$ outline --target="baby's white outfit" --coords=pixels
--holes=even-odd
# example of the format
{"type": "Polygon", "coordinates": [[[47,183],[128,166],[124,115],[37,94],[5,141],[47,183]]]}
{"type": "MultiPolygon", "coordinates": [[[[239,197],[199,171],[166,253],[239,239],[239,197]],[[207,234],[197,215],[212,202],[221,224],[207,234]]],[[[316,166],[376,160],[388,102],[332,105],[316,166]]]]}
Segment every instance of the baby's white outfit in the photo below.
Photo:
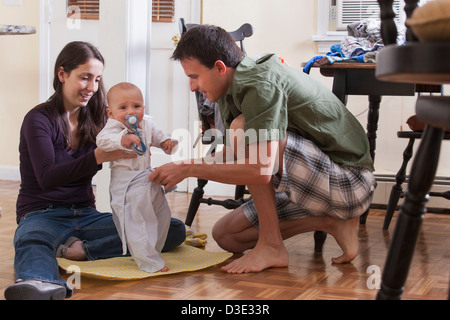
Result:
{"type": "MultiPolygon", "coordinates": [[[[161,143],[171,137],[159,130],[149,116],[145,115],[139,126],[139,133],[143,142],[148,150],[141,156],[131,159],[121,159],[110,163],[111,171],[110,196],[113,219],[123,244],[123,254],[127,254],[127,246],[134,260],[140,269],[149,272],[156,272],[162,269],[165,264],[160,254],[166,240],[171,218],[171,213],[161,185],[150,182],[148,177],[152,171],[149,152],[150,146],[159,147],[161,143]]],[[[97,147],[105,151],[123,150],[134,151],[123,147],[121,143],[121,137],[129,133],[129,129],[119,121],[109,118],[104,128],[97,137],[97,147]]]]}

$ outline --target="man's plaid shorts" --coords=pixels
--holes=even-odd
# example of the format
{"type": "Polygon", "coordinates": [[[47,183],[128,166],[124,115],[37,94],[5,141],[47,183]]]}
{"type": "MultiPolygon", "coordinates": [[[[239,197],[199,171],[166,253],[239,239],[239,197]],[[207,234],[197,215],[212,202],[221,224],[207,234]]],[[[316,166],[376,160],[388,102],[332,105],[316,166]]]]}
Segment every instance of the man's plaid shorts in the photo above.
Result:
{"type": "MultiPolygon", "coordinates": [[[[358,217],[366,211],[371,203],[376,186],[376,182],[373,174],[369,169],[347,166],[342,166],[335,163],[312,142],[296,134],[289,132],[283,159],[283,173],[281,177],[274,175],[272,180],[276,194],[276,207],[280,221],[315,216],[328,216],[345,219],[350,219],[358,217]]],[[[253,200],[249,200],[241,206],[247,218],[253,225],[258,226],[258,216],[253,200]]]]}

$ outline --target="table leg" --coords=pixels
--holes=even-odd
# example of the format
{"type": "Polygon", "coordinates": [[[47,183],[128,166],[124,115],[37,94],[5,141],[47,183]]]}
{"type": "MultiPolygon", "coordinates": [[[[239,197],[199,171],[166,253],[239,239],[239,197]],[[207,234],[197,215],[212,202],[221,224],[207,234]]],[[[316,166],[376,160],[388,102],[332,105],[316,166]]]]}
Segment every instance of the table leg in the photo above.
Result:
{"type": "Polygon", "coordinates": [[[348,98],[346,90],[347,78],[347,74],[346,70],[342,69],[336,69],[335,71],[333,85],[332,91],[339,100],[341,100],[344,105],[348,104],[346,103],[348,98]]]}
{"type": "MultiPolygon", "coordinates": [[[[373,162],[375,158],[376,143],[379,115],[379,111],[381,100],[381,96],[375,95],[369,95],[369,108],[367,120],[367,135],[369,142],[370,148],[370,152],[373,162]]],[[[347,75],[346,70],[336,69],[334,76],[333,87],[332,91],[346,106],[348,95],[347,97],[346,87],[347,75]]]]}
{"type": "MultiPolygon", "coordinates": [[[[367,135],[369,142],[370,154],[374,162],[375,157],[376,143],[378,125],[380,104],[381,100],[381,96],[369,95],[369,108],[367,120],[367,135]]],[[[369,213],[369,209],[360,216],[360,224],[365,224],[369,213]]]]}
{"type": "Polygon", "coordinates": [[[369,108],[367,122],[367,136],[369,141],[370,149],[370,153],[373,161],[375,161],[376,142],[378,125],[380,104],[381,100],[381,96],[369,95],[369,108]]]}

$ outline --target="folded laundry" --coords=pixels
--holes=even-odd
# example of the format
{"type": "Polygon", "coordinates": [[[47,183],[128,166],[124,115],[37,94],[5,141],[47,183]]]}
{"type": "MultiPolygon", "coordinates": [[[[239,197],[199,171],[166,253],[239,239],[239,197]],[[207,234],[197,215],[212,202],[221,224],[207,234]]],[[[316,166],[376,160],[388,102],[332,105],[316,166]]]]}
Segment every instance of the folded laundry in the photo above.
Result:
{"type": "MultiPolygon", "coordinates": [[[[381,35],[380,26],[380,21],[377,19],[366,19],[359,22],[354,23],[347,26],[348,35],[338,44],[331,46],[330,51],[324,56],[315,56],[305,65],[303,71],[308,74],[312,66],[316,66],[320,67],[329,64],[333,64],[334,62],[349,61],[354,60],[360,62],[367,62],[376,63],[376,52],[383,48],[384,46],[381,35]]],[[[397,40],[397,44],[401,45],[404,44],[405,38],[405,28],[401,26],[397,26],[398,33],[397,40]]]]}
{"type": "MultiPolygon", "coordinates": [[[[347,29],[348,34],[341,43],[341,49],[344,56],[347,57],[359,56],[366,53],[377,51],[384,46],[381,34],[381,25],[379,19],[370,18],[348,25],[347,29]]],[[[397,25],[398,34],[397,37],[397,44],[402,45],[405,40],[405,27],[401,25],[397,25]]]]}
{"type": "Polygon", "coordinates": [[[345,57],[351,57],[363,55],[368,52],[377,51],[384,46],[382,39],[376,42],[372,42],[372,40],[368,38],[358,38],[351,36],[347,36],[342,40],[341,45],[341,49],[345,57]]]}
{"type": "Polygon", "coordinates": [[[334,62],[351,61],[351,60],[359,62],[365,62],[364,59],[364,55],[357,56],[351,57],[344,57],[341,55],[342,54],[329,52],[326,56],[316,56],[309,61],[303,68],[303,72],[308,74],[310,73],[310,69],[314,66],[319,67],[321,67],[328,64],[333,64],[334,62]]]}

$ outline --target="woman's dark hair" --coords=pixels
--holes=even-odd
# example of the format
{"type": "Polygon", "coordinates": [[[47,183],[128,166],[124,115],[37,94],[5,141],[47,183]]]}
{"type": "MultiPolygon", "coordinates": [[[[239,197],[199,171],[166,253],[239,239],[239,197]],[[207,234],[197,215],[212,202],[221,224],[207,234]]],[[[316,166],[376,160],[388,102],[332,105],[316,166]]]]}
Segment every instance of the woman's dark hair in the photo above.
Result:
{"type": "MultiPolygon", "coordinates": [[[[58,56],[55,64],[53,85],[55,92],[48,101],[37,107],[45,107],[55,115],[69,146],[71,145],[72,139],[64,107],[62,89],[63,85],[60,81],[58,75],[58,71],[62,66],[65,72],[69,74],[78,67],[86,63],[91,59],[98,59],[104,66],[104,58],[96,47],[87,42],[75,41],[67,44],[62,50],[58,56]]],[[[103,79],[100,79],[97,92],[90,99],[86,107],[80,108],[80,112],[78,118],[78,133],[80,140],[79,145],[83,146],[90,143],[95,143],[97,135],[105,125],[107,117],[106,114],[106,91],[104,87],[103,79]]]]}
{"type": "Polygon", "coordinates": [[[208,25],[199,25],[189,30],[181,36],[181,38],[172,56],[172,60],[181,60],[189,58],[193,58],[197,59],[205,66],[211,69],[216,61],[220,60],[228,67],[236,68],[236,67],[244,57],[244,54],[229,33],[220,27],[208,25]]]}

